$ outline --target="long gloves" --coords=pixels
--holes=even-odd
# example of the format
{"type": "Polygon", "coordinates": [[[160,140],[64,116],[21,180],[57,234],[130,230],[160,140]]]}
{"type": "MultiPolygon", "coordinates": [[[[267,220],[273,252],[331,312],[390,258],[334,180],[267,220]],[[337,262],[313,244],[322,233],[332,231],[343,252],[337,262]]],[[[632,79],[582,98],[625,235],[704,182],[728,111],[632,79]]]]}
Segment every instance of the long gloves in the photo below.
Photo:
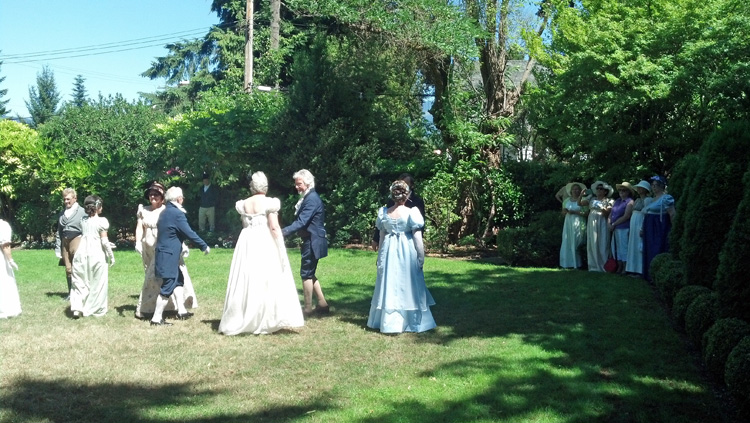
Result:
{"type": "Polygon", "coordinates": [[[113,246],[114,245],[109,242],[107,237],[103,237],[102,236],[101,241],[102,248],[109,263],[110,267],[114,265],[115,263],[115,259],[112,250],[113,246]]]}
{"type": "Polygon", "coordinates": [[[413,238],[415,246],[417,253],[417,259],[419,268],[422,269],[424,264],[425,257],[424,246],[422,236],[422,230],[415,230],[413,233],[413,238]]]}
{"type": "Polygon", "coordinates": [[[281,268],[282,272],[286,271],[289,265],[288,261],[289,262],[283,236],[278,236],[280,237],[275,237],[275,240],[279,257],[279,260],[281,264],[281,268]]]}

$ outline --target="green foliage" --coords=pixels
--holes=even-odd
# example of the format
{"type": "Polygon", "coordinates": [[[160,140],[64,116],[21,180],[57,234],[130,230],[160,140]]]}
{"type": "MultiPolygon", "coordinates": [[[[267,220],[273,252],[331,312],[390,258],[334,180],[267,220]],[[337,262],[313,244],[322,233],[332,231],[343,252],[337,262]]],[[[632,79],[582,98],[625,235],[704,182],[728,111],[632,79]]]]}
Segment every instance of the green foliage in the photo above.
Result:
{"type": "Polygon", "coordinates": [[[734,318],[718,319],[715,323],[704,335],[702,344],[703,348],[703,357],[706,367],[713,376],[723,382],[724,378],[727,359],[732,350],[736,347],[743,338],[750,335],[750,325],[746,321],[734,318]]]}
{"type": "Polygon", "coordinates": [[[747,223],[747,217],[750,212],[750,166],[742,178],[744,191],[725,241],[719,255],[719,263],[714,288],[719,295],[722,317],[734,317],[750,321],[750,280],[748,276],[750,272],[750,227],[747,223]]]}
{"type": "Polygon", "coordinates": [[[555,268],[559,266],[559,257],[563,219],[559,211],[547,211],[534,214],[527,226],[512,227],[504,228],[498,232],[497,241],[498,255],[512,266],[555,268]]]}
{"type": "Polygon", "coordinates": [[[57,114],[57,109],[61,96],[56,85],[53,71],[48,66],[44,66],[41,74],[37,74],[36,82],[38,86],[29,88],[29,100],[25,102],[33,123],[32,126],[36,128],[48,121],[57,114]]]}
{"type": "MultiPolygon", "coordinates": [[[[3,100],[3,99],[7,94],[8,90],[6,89],[0,88],[0,119],[4,118],[10,111],[5,107],[9,100],[3,100]]],[[[0,76],[0,84],[4,83],[5,78],[4,76],[0,76]]],[[[2,61],[0,61],[0,70],[2,67],[2,61]]]]}
{"type": "Polygon", "coordinates": [[[455,211],[455,206],[459,194],[454,179],[453,175],[442,170],[438,170],[432,178],[425,182],[423,192],[422,192],[425,203],[426,214],[429,219],[429,224],[425,234],[426,242],[429,248],[441,251],[446,251],[450,243],[450,228],[454,224],[461,218],[455,211]]]}
{"type": "Polygon", "coordinates": [[[79,200],[92,193],[101,196],[104,202],[104,216],[109,219],[113,231],[132,230],[135,210],[144,197],[141,186],[148,180],[164,173],[166,151],[158,142],[155,131],[156,125],[164,121],[165,115],[143,103],[129,103],[119,96],[106,98],[100,97],[97,102],[89,102],[80,107],[65,107],[60,115],[40,128],[40,135],[45,141],[45,153],[41,161],[51,192],[60,192],[66,186],[74,187],[78,193],[79,200]]]}
{"type": "Polygon", "coordinates": [[[698,154],[689,154],[677,163],[669,181],[668,192],[675,197],[676,205],[675,203],[676,215],[672,223],[672,227],[669,234],[669,243],[671,252],[676,256],[679,257],[681,253],[682,241],[682,236],[684,232],[685,218],[688,206],[693,201],[692,197],[695,192],[690,189],[700,164],[700,158],[698,154]]]}
{"type": "Polygon", "coordinates": [[[676,293],[686,285],[684,274],[684,265],[679,261],[674,259],[672,253],[664,253],[656,255],[650,264],[650,273],[652,281],[666,304],[671,307],[675,298],[676,293]]]}
{"type": "Polygon", "coordinates": [[[724,377],[729,391],[735,399],[740,409],[746,413],[750,413],[750,336],[745,336],[737,345],[729,355],[727,359],[724,377]]]}
{"type": "Polygon", "coordinates": [[[672,311],[672,315],[676,324],[680,327],[684,327],[685,319],[685,315],[689,307],[696,298],[701,295],[712,292],[710,289],[704,286],[696,285],[689,285],[680,289],[675,296],[672,311]]]}
{"type": "Polygon", "coordinates": [[[74,80],[73,99],[72,104],[76,107],[81,107],[86,104],[88,100],[85,85],[84,86],[85,80],[82,75],[78,74],[74,80]]]}
{"type": "Polygon", "coordinates": [[[702,342],[703,337],[707,330],[713,326],[718,317],[718,295],[714,292],[710,292],[699,295],[695,298],[688,307],[685,313],[685,330],[688,336],[696,345],[700,347],[702,342]]]}
{"type": "Polygon", "coordinates": [[[719,262],[719,253],[735,216],[736,203],[726,204],[727,195],[736,194],[744,190],[741,183],[750,161],[750,123],[746,122],[727,123],[718,128],[700,148],[700,164],[690,188],[696,193],[691,198],[686,210],[684,234],[682,238],[680,259],[685,263],[688,284],[697,284],[709,287],[713,286],[719,262]]]}

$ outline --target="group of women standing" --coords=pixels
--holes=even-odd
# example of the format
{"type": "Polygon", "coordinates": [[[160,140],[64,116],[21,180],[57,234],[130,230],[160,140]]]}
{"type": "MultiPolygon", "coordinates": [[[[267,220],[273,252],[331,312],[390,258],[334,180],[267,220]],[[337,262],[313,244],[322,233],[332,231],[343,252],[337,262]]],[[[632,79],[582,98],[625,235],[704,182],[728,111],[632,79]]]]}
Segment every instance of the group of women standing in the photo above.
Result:
{"type": "Polygon", "coordinates": [[[673,197],[666,193],[666,180],[660,176],[654,176],[648,181],[643,180],[633,187],[628,181],[615,185],[619,196],[616,200],[611,199],[614,189],[604,181],[597,181],[592,184],[590,193],[586,193],[586,186],[579,182],[572,182],[566,185],[562,212],[565,217],[560,254],[560,268],[582,268],[581,248],[585,243],[589,271],[605,272],[605,264],[612,256],[617,264],[611,271],[620,274],[642,275],[649,280],[648,268],[653,257],[660,253],[668,251],[668,235],[671,228],[671,221],[675,213],[673,197]]]}

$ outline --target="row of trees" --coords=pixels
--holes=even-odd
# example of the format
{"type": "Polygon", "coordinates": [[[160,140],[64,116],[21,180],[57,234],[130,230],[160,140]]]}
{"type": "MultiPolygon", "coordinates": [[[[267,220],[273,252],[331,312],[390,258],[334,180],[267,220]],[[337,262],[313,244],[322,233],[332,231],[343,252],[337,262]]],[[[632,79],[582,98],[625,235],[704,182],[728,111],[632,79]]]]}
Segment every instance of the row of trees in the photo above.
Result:
{"type": "Polygon", "coordinates": [[[551,0],[538,1],[530,16],[524,2],[515,0],[446,2],[439,0],[387,2],[289,0],[274,14],[270,3],[255,1],[254,81],[279,90],[244,94],[243,77],[246,22],[244,0],[216,0],[210,5],[221,21],[202,38],[168,45],[169,55],[158,59],[143,75],[168,78],[175,86],[134,104],[113,98],[94,101],[78,110],[64,108],[60,115],[37,128],[41,144],[66,162],[79,163],[79,170],[46,187],[46,197],[67,183],[117,195],[131,211],[138,199],[137,187],[147,179],[164,177],[164,170],[179,167],[188,172],[180,183],[190,185],[205,170],[231,195],[240,194],[248,170],[266,170],[281,196],[294,195],[285,182],[293,171],[306,166],[317,175],[319,189],[329,203],[329,223],[334,242],[367,239],[374,209],[383,202],[386,183],[405,170],[415,174],[427,202],[433,245],[491,241],[495,232],[529,224],[541,210],[554,208],[553,192],[570,180],[637,180],[655,173],[671,175],[678,158],[697,152],[709,132],[720,123],[747,118],[747,30],[747,5],[737,0],[620,2],[612,0],[574,2],[551,0]],[[424,97],[434,97],[429,121],[422,110],[424,97]],[[94,182],[102,174],[122,186],[109,188],[107,178],[94,182]],[[519,163],[512,159],[521,156],[532,159],[519,163]],[[187,87],[175,82],[189,79],[187,87]],[[534,75],[536,84],[526,84],[534,75]]]}

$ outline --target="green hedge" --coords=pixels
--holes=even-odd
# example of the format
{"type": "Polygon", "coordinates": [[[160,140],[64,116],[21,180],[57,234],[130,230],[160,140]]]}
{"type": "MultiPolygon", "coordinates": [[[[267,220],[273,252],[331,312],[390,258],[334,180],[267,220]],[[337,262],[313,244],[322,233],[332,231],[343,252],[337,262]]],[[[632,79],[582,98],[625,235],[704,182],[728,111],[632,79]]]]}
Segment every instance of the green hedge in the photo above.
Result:
{"type": "Polygon", "coordinates": [[[746,336],[737,345],[728,356],[724,376],[728,390],[737,401],[739,408],[746,413],[750,412],[750,336],[746,336]]]}
{"type": "Polygon", "coordinates": [[[719,295],[720,310],[722,317],[735,317],[750,322],[750,285],[749,281],[750,269],[750,225],[746,222],[750,211],[750,166],[743,176],[744,193],[736,211],[735,217],[719,257],[719,264],[714,288],[719,295]]]}
{"type": "Polygon", "coordinates": [[[718,295],[714,292],[708,292],[700,295],[693,300],[686,310],[685,315],[685,331],[691,340],[700,347],[703,336],[709,328],[711,328],[717,319],[718,313],[717,307],[718,303],[718,295]]]}
{"type": "Polygon", "coordinates": [[[681,327],[684,327],[685,321],[685,315],[689,307],[697,297],[703,294],[712,292],[710,289],[699,285],[689,285],[680,289],[676,295],[673,304],[672,312],[675,323],[681,327]]]}
{"type": "Polygon", "coordinates": [[[730,122],[717,129],[700,148],[700,165],[690,188],[696,192],[691,197],[685,213],[684,233],[681,238],[680,258],[685,264],[688,284],[713,287],[719,263],[719,255],[735,216],[737,200],[743,190],[741,182],[750,161],[750,122],[730,122]],[[738,198],[734,202],[730,198],[738,198]]]}
{"type": "Polygon", "coordinates": [[[562,236],[563,218],[559,210],[537,213],[532,219],[528,226],[523,227],[502,229],[497,236],[497,246],[499,256],[507,261],[512,266],[543,267],[555,268],[559,266],[559,254],[562,236]]]}
{"type": "Polygon", "coordinates": [[[719,380],[723,382],[726,364],[728,356],[744,337],[750,336],[750,325],[745,321],[734,318],[718,319],[713,326],[704,334],[702,344],[703,359],[707,369],[711,374],[719,380]]]}
{"type": "Polygon", "coordinates": [[[671,253],[663,253],[656,256],[651,262],[650,273],[654,284],[665,303],[670,307],[672,307],[676,293],[686,285],[684,277],[684,267],[681,261],[675,260],[671,253]]]}

